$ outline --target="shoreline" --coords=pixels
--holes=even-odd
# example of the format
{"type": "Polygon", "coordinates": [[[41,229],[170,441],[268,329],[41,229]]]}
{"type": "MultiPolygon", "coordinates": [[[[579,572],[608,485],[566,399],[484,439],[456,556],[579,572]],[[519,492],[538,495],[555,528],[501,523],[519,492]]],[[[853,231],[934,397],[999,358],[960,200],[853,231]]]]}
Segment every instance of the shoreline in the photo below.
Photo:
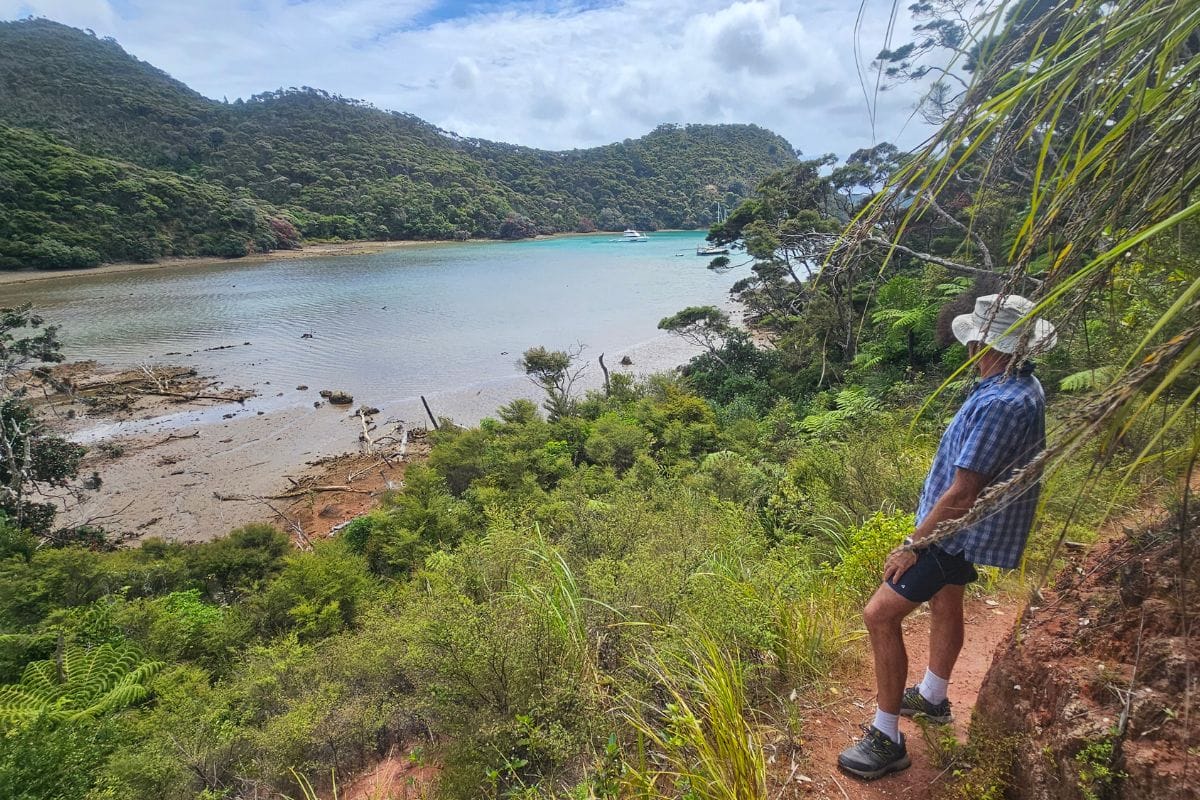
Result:
{"type": "MultiPolygon", "coordinates": [[[[152,535],[174,541],[205,541],[222,537],[240,525],[263,520],[292,529],[298,521],[308,538],[325,536],[335,526],[373,506],[382,490],[402,485],[403,464],[421,458],[422,448],[414,446],[409,458],[382,472],[377,468],[345,494],[298,495],[296,502],[286,506],[272,500],[310,483],[346,483],[347,465],[374,464],[360,437],[364,427],[356,413],[362,401],[344,407],[318,401],[317,385],[225,403],[193,403],[162,407],[118,420],[85,410],[66,423],[63,409],[51,410],[57,431],[90,446],[81,474],[98,471],[103,486],[60,514],[66,524],[101,524],[132,546],[152,535]],[[277,407],[281,393],[288,400],[277,407]]],[[[517,397],[541,403],[544,394],[522,373],[508,377],[444,389],[426,396],[436,416],[472,428],[517,397]]],[[[633,365],[609,368],[639,378],[676,369],[701,349],[664,333],[613,351],[613,361],[630,354],[633,365]]],[[[375,424],[383,431],[398,423],[418,436],[430,427],[419,397],[392,397],[373,402],[379,409],[375,424]]],[[[603,387],[603,378],[593,362],[575,387],[578,394],[603,387]]],[[[92,364],[103,372],[112,367],[92,364]]]]}
{"type": "MultiPolygon", "coordinates": [[[[151,263],[127,262],[115,262],[87,268],[44,270],[35,269],[8,271],[0,271],[0,286],[26,284],[71,277],[81,277],[146,272],[183,267],[250,265],[314,258],[363,255],[410,247],[453,244],[506,243],[547,240],[570,237],[605,235],[613,232],[598,231],[591,233],[567,232],[541,235],[519,240],[485,239],[453,240],[407,240],[389,241],[361,240],[342,242],[316,242],[295,250],[277,250],[266,253],[252,254],[238,258],[226,258],[214,256],[176,256],[163,258],[151,263]]],[[[702,232],[671,229],[664,229],[653,233],[702,232]]]]}
{"type": "Polygon", "coordinates": [[[447,244],[448,240],[367,241],[316,243],[295,250],[276,250],[269,253],[253,254],[238,258],[225,258],[214,256],[189,256],[167,257],[152,263],[124,262],[114,262],[96,267],[71,269],[0,271],[0,285],[31,283],[68,277],[81,277],[155,271],[180,267],[192,267],[240,265],[255,265],[274,262],[323,257],[336,257],[368,254],[390,249],[422,245],[447,244]]]}

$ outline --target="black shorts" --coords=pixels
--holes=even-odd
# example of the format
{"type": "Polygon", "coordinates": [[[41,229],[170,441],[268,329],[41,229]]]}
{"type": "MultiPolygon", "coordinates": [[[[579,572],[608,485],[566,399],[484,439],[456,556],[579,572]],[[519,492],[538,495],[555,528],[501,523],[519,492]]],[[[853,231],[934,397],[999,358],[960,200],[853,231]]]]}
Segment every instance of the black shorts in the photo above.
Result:
{"type": "Polygon", "coordinates": [[[904,573],[899,580],[888,580],[887,584],[905,599],[915,603],[922,603],[929,600],[946,585],[964,586],[978,579],[978,574],[973,564],[959,555],[951,555],[942,550],[935,544],[917,551],[918,561],[904,573]]]}

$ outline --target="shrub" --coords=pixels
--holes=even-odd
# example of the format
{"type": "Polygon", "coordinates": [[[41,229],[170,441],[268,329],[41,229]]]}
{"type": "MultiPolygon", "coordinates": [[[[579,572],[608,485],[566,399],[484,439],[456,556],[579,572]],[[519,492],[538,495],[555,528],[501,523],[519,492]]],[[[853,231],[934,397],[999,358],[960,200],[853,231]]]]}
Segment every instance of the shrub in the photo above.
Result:
{"type": "Polygon", "coordinates": [[[837,583],[837,593],[847,599],[854,598],[865,600],[881,583],[883,568],[887,556],[914,529],[915,519],[913,515],[904,513],[889,515],[879,513],[872,516],[860,526],[849,531],[838,547],[839,562],[830,567],[831,578],[837,583]]]}
{"type": "MultiPolygon", "coordinates": [[[[190,576],[206,588],[209,595],[219,600],[228,601],[255,588],[282,568],[284,556],[291,550],[287,536],[273,526],[255,523],[234,530],[226,537],[210,542],[190,547],[183,551],[190,576]]],[[[148,542],[142,545],[143,552],[147,549],[148,542]]]]}
{"type": "Polygon", "coordinates": [[[282,571],[252,600],[251,613],[260,631],[270,637],[293,630],[302,641],[323,638],[353,623],[362,599],[372,587],[365,561],[335,540],[318,543],[312,553],[298,552],[285,557],[282,571]]]}

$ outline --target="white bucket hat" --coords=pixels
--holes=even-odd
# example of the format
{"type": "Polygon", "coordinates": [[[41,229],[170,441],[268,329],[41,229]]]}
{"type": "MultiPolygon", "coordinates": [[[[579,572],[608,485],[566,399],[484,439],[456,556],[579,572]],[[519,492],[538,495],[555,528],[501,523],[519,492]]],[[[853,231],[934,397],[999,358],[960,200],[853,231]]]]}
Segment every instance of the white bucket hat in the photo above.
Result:
{"type": "Polygon", "coordinates": [[[1046,320],[1031,317],[1035,304],[1022,296],[990,294],[977,299],[973,313],[956,316],[952,323],[952,330],[957,339],[964,344],[973,341],[983,342],[999,352],[1013,354],[1024,337],[1028,337],[1024,352],[1031,354],[1048,351],[1057,344],[1057,336],[1053,325],[1046,320]]]}

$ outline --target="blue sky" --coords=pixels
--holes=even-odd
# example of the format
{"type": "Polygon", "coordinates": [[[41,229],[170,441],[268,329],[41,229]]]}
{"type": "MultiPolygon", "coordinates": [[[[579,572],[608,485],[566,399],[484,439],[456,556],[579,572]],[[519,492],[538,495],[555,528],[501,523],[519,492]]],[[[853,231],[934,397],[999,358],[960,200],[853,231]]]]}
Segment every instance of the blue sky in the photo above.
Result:
{"type": "MultiPolygon", "coordinates": [[[[40,15],[116,38],[128,52],[157,66],[209,97],[231,99],[282,87],[309,85],[419,116],[439,126],[466,135],[554,149],[592,146],[641,135],[663,122],[752,122],[778,132],[807,154],[846,153],[882,140],[912,147],[930,132],[913,114],[919,87],[900,87],[868,103],[860,81],[855,46],[868,58],[884,46],[892,0],[867,0],[867,24],[855,34],[856,0],[285,0],[0,0],[0,20],[40,15]]],[[[903,16],[896,25],[900,42],[911,25],[903,16]]]]}

